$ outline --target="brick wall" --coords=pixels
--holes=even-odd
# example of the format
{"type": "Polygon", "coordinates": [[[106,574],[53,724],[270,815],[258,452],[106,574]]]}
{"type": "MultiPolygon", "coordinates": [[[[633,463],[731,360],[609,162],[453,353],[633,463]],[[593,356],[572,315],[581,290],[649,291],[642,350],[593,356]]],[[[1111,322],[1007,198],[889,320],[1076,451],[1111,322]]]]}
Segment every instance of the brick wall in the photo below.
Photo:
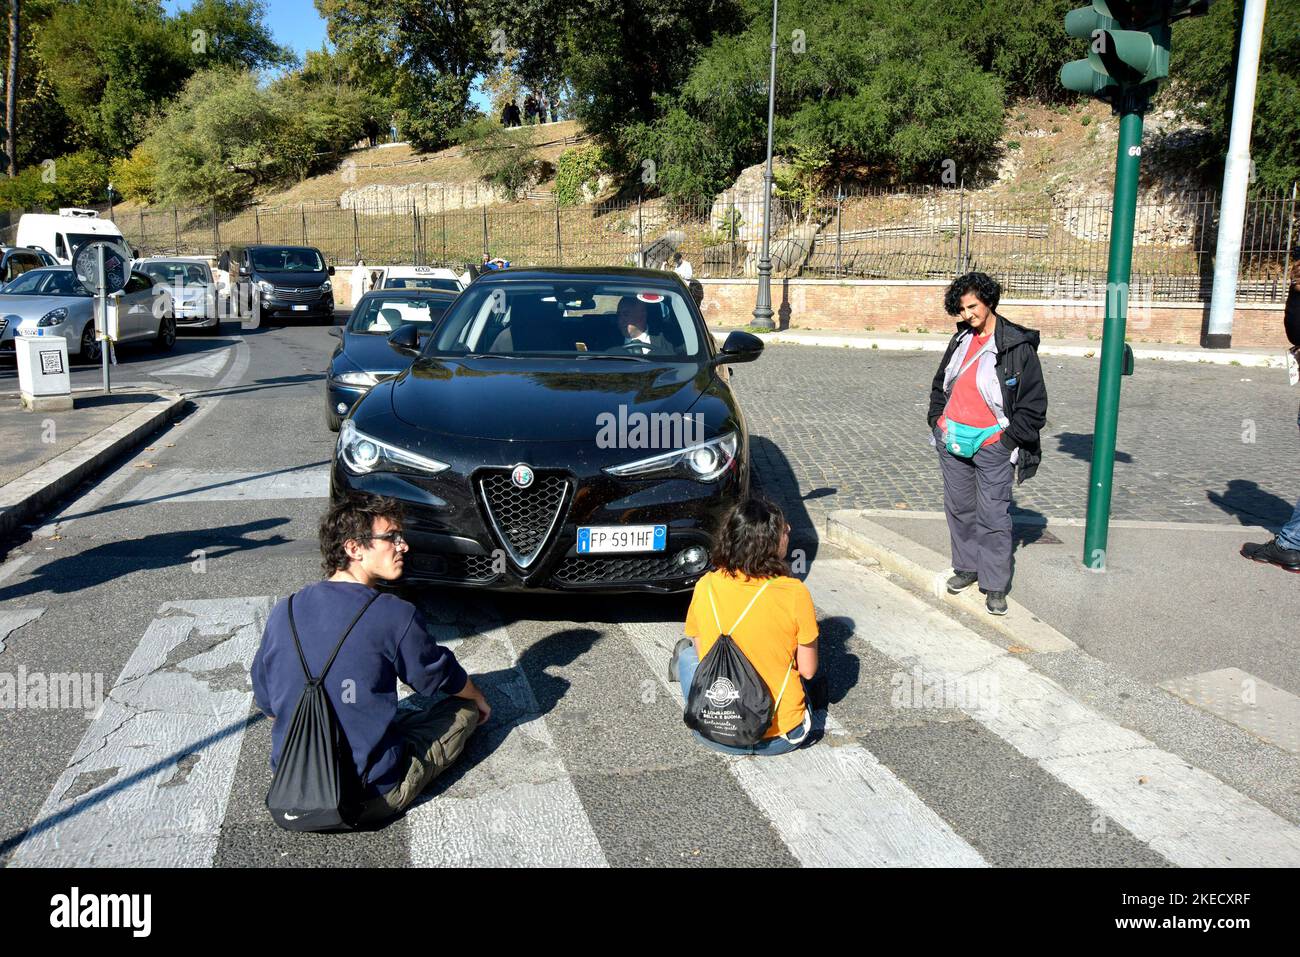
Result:
{"type": "MultiPolygon", "coordinates": [[[[897,333],[905,326],[907,331],[947,332],[954,326],[942,307],[945,282],[792,280],[772,279],[773,308],[780,328],[897,333]]],[[[1100,338],[1104,303],[1004,299],[998,311],[1013,321],[1039,330],[1045,338],[1100,338]]],[[[1209,304],[1130,303],[1127,336],[1133,342],[1146,341],[1198,345],[1209,304]]],[[[757,286],[756,279],[742,280],[703,280],[705,316],[710,325],[737,326],[751,321],[757,286]]],[[[1242,347],[1286,347],[1282,305],[1239,304],[1235,312],[1232,345],[1242,347]]]]}

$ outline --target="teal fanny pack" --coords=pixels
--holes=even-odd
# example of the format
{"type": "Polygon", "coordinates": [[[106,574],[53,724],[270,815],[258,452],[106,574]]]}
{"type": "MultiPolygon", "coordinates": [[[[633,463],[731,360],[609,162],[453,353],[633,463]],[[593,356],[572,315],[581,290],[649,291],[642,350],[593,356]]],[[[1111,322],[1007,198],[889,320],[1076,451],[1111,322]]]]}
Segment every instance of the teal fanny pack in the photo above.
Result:
{"type": "Polygon", "coordinates": [[[951,421],[946,421],[946,427],[943,435],[945,448],[953,454],[965,458],[972,458],[990,436],[1002,430],[1000,425],[995,425],[982,429],[951,421]]]}

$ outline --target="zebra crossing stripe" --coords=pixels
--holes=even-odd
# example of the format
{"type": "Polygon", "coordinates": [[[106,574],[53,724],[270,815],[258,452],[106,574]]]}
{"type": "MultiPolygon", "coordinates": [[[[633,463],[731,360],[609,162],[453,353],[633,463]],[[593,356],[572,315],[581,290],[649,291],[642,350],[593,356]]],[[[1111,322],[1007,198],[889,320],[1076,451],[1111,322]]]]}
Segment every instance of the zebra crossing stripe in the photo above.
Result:
{"type": "Polygon", "coordinates": [[[1300,828],[1178,756],[1160,749],[1142,735],[1122,727],[1073,698],[1055,682],[1001,648],[985,640],[912,595],[849,561],[823,559],[814,563],[807,581],[820,612],[848,616],[858,624],[856,636],[908,669],[919,668],[929,683],[948,685],[976,682],[993,692],[989,699],[957,706],[1096,807],[1099,812],[1178,866],[1300,866],[1300,828]],[[872,578],[887,586],[873,588],[872,578]]]}
{"type": "MultiPolygon", "coordinates": [[[[824,721],[827,741],[777,757],[724,757],[728,768],[752,802],[765,813],[793,855],[806,866],[988,867],[985,859],[866,749],[852,739],[834,719],[820,711],[814,724],[824,721]]],[[[666,678],[672,648],[682,633],[678,623],[623,623],[622,628],[654,674],[679,704],[683,701],[680,687],[666,678]]]]}
{"type": "Polygon", "coordinates": [[[495,706],[491,721],[474,735],[488,741],[471,741],[462,763],[476,746],[486,752],[450,787],[407,812],[412,864],[425,867],[503,866],[561,867],[608,867],[598,839],[551,736],[532,689],[517,662],[517,654],[506,628],[490,621],[465,626],[473,638],[465,640],[456,656],[495,706]]]}
{"type": "Polygon", "coordinates": [[[134,866],[211,867],[217,850],[218,834],[231,791],[251,701],[248,672],[272,604],[270,597],[168,602],[163,604],[122,671],[115,685],[10,861],[11,866],[134,866]]]}

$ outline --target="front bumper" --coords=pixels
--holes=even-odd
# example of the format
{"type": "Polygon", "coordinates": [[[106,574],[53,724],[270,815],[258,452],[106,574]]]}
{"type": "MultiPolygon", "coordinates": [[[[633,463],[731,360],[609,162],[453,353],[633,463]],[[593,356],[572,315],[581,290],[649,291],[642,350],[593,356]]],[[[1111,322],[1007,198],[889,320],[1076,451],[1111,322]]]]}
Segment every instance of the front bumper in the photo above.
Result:
{"type": "Polygon", "coordinates": [[[333,317],[335,308],[333,293],[324,293],[316,300],[287,299],[276,295],[261,295],[259,301],[262,318],[285,317],[307,317],[312,318],[333,317]]]}
{"type": "Polygon", "coordinates": [[[472,442],[480,450],[473,465],[465,463],[438,474],[423,476],[385,472],[355,475],[335,460],[331,477],[332,500],[354,490],[395,497],[404,504],[404,528],[409,547],[403,581],[409,584],[435,584],[508,591],[673,593],[689,591],[707,569],[707,558],[696,567],[685,567],[679,562],[690,548],[709,552],[713,532],[724,511],[748,492],[748,471],[744,454],[718,481],[704,483],[682,478],[656,479],[613,478],[604,474],[579,475],[554,460],[548,468],[536,450],[497,447],[497,454],[472,442]],[[520,564],[505,538],[501,516],[489,504],[481,480],[507,473],[521,458],[533,464],[540,484],[547,477],[568,483],[552,529],[525,568],[520,564]],[[625,554],[578,555],[577,530],[581,525],[667,525],[666,550],[625,554]]]}
{"type": "Polygon", "coordinates": [[[358,399],[366,395],[372,387],[366,386],[357,386],[342,384],[333,379],[326,379],[326,400],[329,411],[333,414],[339,416],[345,416],[358,399]],[[339,408],[340,404],[344,407],[341,412],[339,408]]]}

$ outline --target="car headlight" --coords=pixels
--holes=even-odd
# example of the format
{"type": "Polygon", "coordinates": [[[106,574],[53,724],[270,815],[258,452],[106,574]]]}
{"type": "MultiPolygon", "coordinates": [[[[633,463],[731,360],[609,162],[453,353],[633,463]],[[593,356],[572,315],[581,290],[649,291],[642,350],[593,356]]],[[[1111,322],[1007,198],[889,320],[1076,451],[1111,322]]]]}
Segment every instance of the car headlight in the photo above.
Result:
{"type": "Polygon", "coordinates": [[[274,287],[272,283],[264,280],[260,280],[256,283],[258,290],[267,295],[274,293],[274,287]]]}
{"type": "Polygon", "coordinates": [[[332,288],[331,281],[327,280],[320,286],[320,293],[326,293],[331,292],[332,288]]]}
{"type": "Polygon", "coordinates": [[[399,448],[368,435],[357,429],[351,420],[345,420],[340,429],[336,455],[346,468],[354,474],[364,474],[380,471],[412,471],[424,474],[433,474],[446,470],[450,465],[399,448]]]}
{"type": "Polygon", "coordinates": [[[47,327],[56,325],[66,320],[68,315],[68,308],[61,307],[50,311],[43,316],[38,320],[37,325],[43,327],[47,327]]]}
{"type": "Polygon", "coordinates": [[[712,481],[727,471],[735,461],[738,441],[737,433],[730,432],[709,441],[622,465],[605,468],[607,474],[618,476],[636,476],[673,471],[684,471],[689,477],[702,481],[712,481]]]}
{"type": "Polygon", "coordinates": [[[342,384],[369,387],[377,384],[378,380],[376,376],[369,372],[360,371],[358,372],[345,372],[337,374],[333,377],[334,381],[342,384]]]}

